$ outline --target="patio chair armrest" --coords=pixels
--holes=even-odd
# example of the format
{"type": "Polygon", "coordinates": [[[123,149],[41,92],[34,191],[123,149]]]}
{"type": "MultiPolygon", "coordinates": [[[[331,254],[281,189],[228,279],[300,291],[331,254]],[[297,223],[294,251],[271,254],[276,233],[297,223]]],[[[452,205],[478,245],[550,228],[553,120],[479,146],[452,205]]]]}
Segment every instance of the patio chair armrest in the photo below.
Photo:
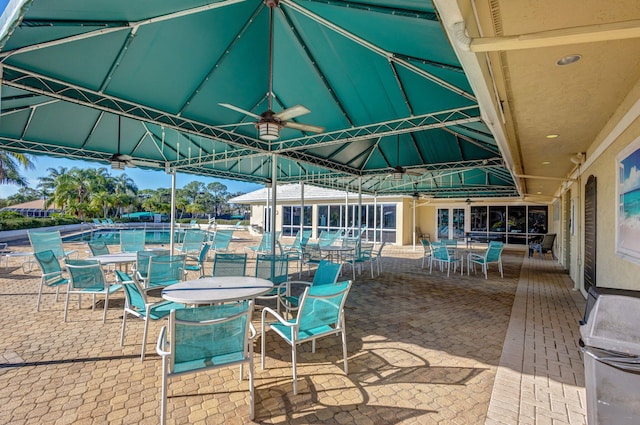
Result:
{"type": "Polygon", "coordinates": [[[272,309],[268,307],[264,307],[262,310],[262,326],[264,330],[264,326],[267,313],[271,314],[275,319],[283,325],[289,327],[294,326],[286,320],[275,311],[272,309]]]}
{"type": "Polygon", "coordinates": [[[44,273],[43,272],[42,277],[46,279],[46,278],[53,277],[57,276],[62,277],[63,272],[61,271],[53,271],[55,272],[44,273]]]}
{"type": "Polygon", "coordinates": [[[156,347],[156,350],[157,354],[163,357],[167,356],[171,354],[170,352],[166,350],[166,347],[168,343],[166,339],[166,326],[163,326],[160,331],[156,347]]]}
{"type": "Polygon", "coordinates": [[[283,283],[278,286],[286,285],[285,284],[290,286],[293,285],[300,285],[311,286],[312,283],[313,282],[292,280],[292,281],[283,282],[283,283]]]}
{"type": "Polygon", "coordinates": [[[64,253],[65,257],[69,257],[71,254],[75,254],[75,259],[78,259],[79,255],[78,250],[71,250],[69,251],[64,251],[64,253]]]}
{"type": "Polygon", "coordinates": [[[481,255],[473,253],[469,253],[468,255],[468,259],[471,260],[473,260],[484,259],[484,255],[481,255]]]}

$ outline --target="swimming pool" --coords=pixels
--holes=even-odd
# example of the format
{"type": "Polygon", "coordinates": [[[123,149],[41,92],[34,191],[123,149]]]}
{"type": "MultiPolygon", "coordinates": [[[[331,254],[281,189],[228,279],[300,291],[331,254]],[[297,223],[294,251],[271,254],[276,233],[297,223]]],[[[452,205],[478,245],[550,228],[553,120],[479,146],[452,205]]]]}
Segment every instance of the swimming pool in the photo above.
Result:
{"type": "MultiPolygon", "coordinates": [[[[86,242],[94,240],[104,241],[108,245],[120,245],[120,230],[104,229],[100,229],[98,230],[89,231],[67,236],[62,238],[63,242],[86,242]]],[[[145,244],[170,244],[170,230],[166,229],[159,229],[155,230],[145,229],[145,244]]],[[[174,243],[180,243],[184,232],[185,231],[180,230],[175,232],[174,243]]]]}

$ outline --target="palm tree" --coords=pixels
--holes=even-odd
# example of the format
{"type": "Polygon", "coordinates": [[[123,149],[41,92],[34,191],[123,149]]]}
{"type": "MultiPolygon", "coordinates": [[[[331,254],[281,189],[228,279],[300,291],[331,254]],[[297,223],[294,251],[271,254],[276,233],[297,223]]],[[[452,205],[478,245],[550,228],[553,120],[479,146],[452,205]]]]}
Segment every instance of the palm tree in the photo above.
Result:
{"type": "Polygon", "coordinates": [[[69,170],[62,168],[58,170],[49,168],[50,176],[41,178],[40,185],[44,190],[52,190],[50,197],[47,201],[47,205],[53,203],[67,213],[77,214],[82,220],[86,214],[101,209],[106,216],[109,208],[116,202],[116,197],[111,195],[118,189],[118,179],[112,178],[106,168],[90,169],[80,169],[75,167],[69,170]]]}
{"type": "Polygon", "coordinates": [[[0,151],[0,184],[15,184],[22,187],[26,187],[28,185],[28,181],[19,173],[19,167],[29,170],[33,169],[34,165],[30,157],[24,154],[6,151],[0,151]]]}
{"type": "Polygon", "coordinates": [[[91,198],[90,205],[98,210],[102,209],[102,217],[108,217],[108,211],[109,207],[113,204],[115,195],[112,194],[105,190],[102,190],[92,195],[91,198]]]}
{"type": "Polygon", "coordinates": [[[133,180],[123,173],[119,176],[111,179],[111,184],[113,187],[113,205],[117,210],[117,215],[121,218],[123,211],[123,205],[130,205],[134,203],[138,192],[138,188],[133,180]]]}

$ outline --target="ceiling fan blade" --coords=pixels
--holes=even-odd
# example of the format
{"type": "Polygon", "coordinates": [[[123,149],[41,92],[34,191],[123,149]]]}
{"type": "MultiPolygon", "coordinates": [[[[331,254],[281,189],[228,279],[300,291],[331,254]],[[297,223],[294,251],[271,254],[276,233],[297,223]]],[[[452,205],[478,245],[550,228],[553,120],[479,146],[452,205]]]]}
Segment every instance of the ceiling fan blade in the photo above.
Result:
{"type": "Polygon", "coordinates": [[[146,167],[160,167],[159,163],[151,161],[133,159],[129,162],[134,165],[146,167]]]}
{"type": "Polygon", "coordinates": [[[274,117],[282,121],[286,121],[293,118],[310,113],[311,111],[302,105],[299,104],[274,114],[274,117]]]}
{"type": "Polygon", "coordinates": [[[303,131],[307,132],[320,133],[324,132],[325,128],[323,127],[305,124],[294,122],[289,121],[282,123],[285,127],[303,131]]]}
{"type": "Polygon", "coordinates": [[[231,124],[217,125],[214,127],[219,128],[232,128],[241,126],[250,125],[254,126],[257,124],[254,122],[241,122],[239,123],[231,124]]]}
{"type": "Polygon", "coordinates": [[[258,115],[235,106],[230,104],[224,103],[219,103],[219,105],[224,107],[244,114],[258,119],[262,118],[258,115]]]}

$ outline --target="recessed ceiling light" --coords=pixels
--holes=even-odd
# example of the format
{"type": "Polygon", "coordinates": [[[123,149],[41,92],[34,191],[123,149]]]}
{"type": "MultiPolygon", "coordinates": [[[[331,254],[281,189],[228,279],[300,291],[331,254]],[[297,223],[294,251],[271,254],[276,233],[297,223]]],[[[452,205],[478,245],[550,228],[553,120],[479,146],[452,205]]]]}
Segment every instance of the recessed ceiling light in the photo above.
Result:
{"type": "Polygon", "coordinates": [[[543,193],[539,191],[535,193],[539,194],[537,195],[541,195],[543,193]]]}
{"type": "Polygon", "coordinates": [[[581,59],[581,55],[577,54],[572,54],[563,57],[559,59],[556,63],[557,65],[562,66],[573,64],[581,59]]]}
{"type": "Polygon", "coordinates": [[[559,135],[557,134],[549,134],[545,136],[545,137],[549,139],[553,139],[559,137],[559,135]]]}
{"type": "Polygon", "coordinates": [[[548,161],[544,161],[543,163],[542,161],[542,165],[548,165],[552,162],[548,161]]]}

